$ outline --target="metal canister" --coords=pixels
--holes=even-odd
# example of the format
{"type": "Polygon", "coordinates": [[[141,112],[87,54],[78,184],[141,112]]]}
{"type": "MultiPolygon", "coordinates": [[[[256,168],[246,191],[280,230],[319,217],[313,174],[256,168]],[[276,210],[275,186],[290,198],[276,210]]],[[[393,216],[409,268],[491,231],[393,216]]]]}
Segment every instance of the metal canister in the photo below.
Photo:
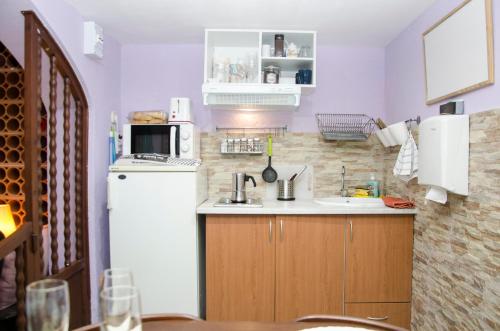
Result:
{"type": "Polygon", "coordinates": [[[289,180],[278,180],[278,197],[277,199],[281,201],[291,201],[295,200],[294,193],[294,182],[289,180]]]}

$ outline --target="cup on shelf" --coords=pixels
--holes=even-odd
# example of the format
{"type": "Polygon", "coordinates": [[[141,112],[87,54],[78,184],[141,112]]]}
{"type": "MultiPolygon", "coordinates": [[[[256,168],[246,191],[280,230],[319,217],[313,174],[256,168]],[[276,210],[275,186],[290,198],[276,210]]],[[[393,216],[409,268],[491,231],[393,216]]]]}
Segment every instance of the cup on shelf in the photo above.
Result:
{"type": "Polygon", "coordinates": [[[298,73],[296,74],[296,83],[299,84],[311,84],[312,82],[312,70],[308,69],[299,69],[298,73]]]}
{"type": "Polygon", "coordinates": [[[271,55],[271,45],[267,44],[263,44],[262,47],[262,57],[270,57],[271,55]]]}
{"type": "Polygon", "coordinates": [[[298,84],[303,84],[303,78],[298,71],[295,75],[295,83],[298,84]]]}
{"type": "Polygon", "coordinates": [[[299,53],[299,57],[308,58],[306,57],[311,57],[311,48],[308,46],[302,46],[300,49],[299,53]]]}
{"type": "Polygon", "coordinates": [[[401,145],[405,143],[408,137],[408,130],[405,122],[403,121],[391,125],[387,127],[390,133],[397,145],[401,145]]]}

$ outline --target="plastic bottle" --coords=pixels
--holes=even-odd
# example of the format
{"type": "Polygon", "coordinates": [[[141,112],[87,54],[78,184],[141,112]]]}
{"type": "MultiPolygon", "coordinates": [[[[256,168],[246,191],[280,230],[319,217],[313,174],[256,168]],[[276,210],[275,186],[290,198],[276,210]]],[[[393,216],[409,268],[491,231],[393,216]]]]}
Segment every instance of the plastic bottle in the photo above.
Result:
{"type": "Polygon", "coordinates": [[[367,183],[368,186],[373,193],[373,197],[377,198],[380,196],[379,187],[379,180],[378,182],[375,178],[375,174],[371,173],[370,175],[370,179],[367,183]]]}

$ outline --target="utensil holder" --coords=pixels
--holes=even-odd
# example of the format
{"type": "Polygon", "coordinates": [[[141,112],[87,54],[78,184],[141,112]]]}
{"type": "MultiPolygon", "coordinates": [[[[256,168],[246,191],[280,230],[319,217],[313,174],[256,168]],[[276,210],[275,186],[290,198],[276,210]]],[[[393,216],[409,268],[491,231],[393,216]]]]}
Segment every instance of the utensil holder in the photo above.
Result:
{"type": "Polygon", "coordinates": [[[294,193],[294,182],[289,180],[278,180],[278,197],[277,199],[281,201],[291,201],[295,200],[294,193]]]}

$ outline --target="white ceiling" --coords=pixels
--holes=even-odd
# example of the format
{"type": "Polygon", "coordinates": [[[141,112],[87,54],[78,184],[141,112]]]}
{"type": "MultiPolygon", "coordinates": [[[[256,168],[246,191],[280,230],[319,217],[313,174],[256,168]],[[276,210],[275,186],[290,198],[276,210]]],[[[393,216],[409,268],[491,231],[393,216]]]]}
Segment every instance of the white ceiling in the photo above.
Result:
{"type": "Polygon", "coordinates": [[[104,28],[107,33],[125,44],[132,43],[202,43],[204,37],[203,28],[252,28],[275,29],[301,29],[318,31],[318,44],[329,44],[375,46],[385,46],[436,0],[65,0],[74,6],[86,19],[94,20],[104,28]]]}

